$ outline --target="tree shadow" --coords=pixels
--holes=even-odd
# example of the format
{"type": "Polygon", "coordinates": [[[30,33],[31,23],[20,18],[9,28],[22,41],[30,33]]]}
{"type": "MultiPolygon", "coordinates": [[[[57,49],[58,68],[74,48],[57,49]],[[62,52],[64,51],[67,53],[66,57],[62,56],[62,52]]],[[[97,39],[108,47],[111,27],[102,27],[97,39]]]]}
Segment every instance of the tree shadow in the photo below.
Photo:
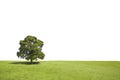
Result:
{"type": "Polygon", "coordinates": [[[35,62],[29,63],[31,62],[26,62],[22,61],[24,62],[21,61],[17,62],[13,62],[9,64],[18,64],[29,65],[33,65],[41,63],[39,62],[35,62]]]}

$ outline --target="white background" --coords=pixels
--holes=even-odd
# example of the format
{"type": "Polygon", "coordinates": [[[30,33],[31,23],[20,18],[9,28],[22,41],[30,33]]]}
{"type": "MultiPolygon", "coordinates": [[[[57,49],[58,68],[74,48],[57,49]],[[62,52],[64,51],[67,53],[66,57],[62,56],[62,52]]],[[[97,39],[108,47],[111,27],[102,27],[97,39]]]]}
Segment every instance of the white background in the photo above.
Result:
{"type": "Polygon", "coordinates": [[[19,41],[24,39],[27,35],[31,35],[35,36],[41,40],[44,41],[43,51],[46,55],[44,60],[120,60],[120,0],[0,0],[0,60],[21,60],[17,58],[16,53],[18,51],[19,45],[19,41]]]}

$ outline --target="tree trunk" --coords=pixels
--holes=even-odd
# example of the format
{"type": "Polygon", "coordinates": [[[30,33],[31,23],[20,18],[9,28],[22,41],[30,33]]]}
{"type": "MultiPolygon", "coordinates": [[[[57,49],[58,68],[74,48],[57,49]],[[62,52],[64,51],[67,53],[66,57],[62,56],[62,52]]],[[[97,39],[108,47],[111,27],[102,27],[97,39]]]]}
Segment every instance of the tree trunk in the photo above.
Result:
{"type": "Polygon", "coordinates": [[[31,65],[33,60],[31,59],[30,59],[30,60],[31,65]]]}

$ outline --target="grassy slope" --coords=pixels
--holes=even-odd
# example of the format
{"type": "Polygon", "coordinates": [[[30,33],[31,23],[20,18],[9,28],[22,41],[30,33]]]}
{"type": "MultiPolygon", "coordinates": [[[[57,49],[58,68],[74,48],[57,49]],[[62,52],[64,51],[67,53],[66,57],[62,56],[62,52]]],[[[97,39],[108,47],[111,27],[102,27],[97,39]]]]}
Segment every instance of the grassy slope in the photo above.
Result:
{"type": "Polygon", "coordinates": [[[13,64],[12,61],[0,61],[0,80],[120,80],[120,62],[110,62],[89,61],[44,61],[39,64],[35,64],[31,65],[23,64],[19,63],[13,64]]]}

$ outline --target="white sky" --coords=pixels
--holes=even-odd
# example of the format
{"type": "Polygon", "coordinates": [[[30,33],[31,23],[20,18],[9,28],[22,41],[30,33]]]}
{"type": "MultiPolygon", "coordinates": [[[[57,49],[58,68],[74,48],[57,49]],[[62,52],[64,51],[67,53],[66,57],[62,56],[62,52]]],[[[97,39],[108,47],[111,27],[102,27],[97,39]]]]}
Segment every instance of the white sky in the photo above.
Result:
{"type": "Polygon", "coordinates": [[[0,0],[0,60],[21,60],[17,58],[16,53],[18,51],[19,45],[19,41],[24,39],[27,35],[31,35],[35,36],[41,40],[44,41],[43,51],[46,55],[44,60],[120,60],[120,0],[0,0]]]}

